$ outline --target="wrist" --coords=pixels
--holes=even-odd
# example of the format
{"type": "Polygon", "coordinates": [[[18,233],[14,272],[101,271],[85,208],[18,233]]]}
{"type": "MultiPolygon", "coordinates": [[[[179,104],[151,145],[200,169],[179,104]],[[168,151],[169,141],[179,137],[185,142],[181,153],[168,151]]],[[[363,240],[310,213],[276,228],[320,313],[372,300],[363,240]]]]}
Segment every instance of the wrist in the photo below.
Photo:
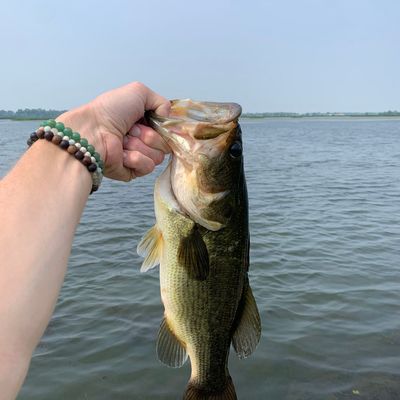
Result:
{"type": "Polygon", "coordinates": [[[55,119],[79,133],[82,138],[86,138],[89,144],[93,145],[104,161],[105,158],[105,148],[99,126],[97,123],[96,115],[90,105],[88,104],[75,109],[65,112],[55,119]]]}
{"type": "Polygon", "coordinates": [[[101,136],[96,133],[96,126],[92,122],[89,108],[82,107],[62,114],[57,120],[50,120],[44,121],[38,129],[32,133],[27,141],[29,147],[38,140],[42,139],[53,143],[62,149],[66,150],[72,156],[83,164],[92,176],[93,183],[91,193],[97,191],[100,185],[103,176],[104,162],[102,158],[103,151],[101,136]],[[84,133],[87,137],[83,137],[76,129],[84,133]]]}

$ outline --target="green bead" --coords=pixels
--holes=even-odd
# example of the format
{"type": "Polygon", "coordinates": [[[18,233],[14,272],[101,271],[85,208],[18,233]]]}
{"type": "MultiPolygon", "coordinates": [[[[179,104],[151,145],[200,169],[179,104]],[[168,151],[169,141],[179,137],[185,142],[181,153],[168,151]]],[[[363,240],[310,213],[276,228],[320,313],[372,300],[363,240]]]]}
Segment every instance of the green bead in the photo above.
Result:
{"type": "Polygon", "coordinates": [[[64,124],[61,122],[56,122],[55,128],[60,132],[63,132],[65,128],[64,124]]]}
{"type": "Polygon", "coordinates": [[[43,121],[40,125],[41,127],[45,127],[47,125],[47,121],[43,121]]]}
{"type": "Polygon", "coordinates": [[[96,159],[97,163],[100,159],[100,157],[99,153],[95,152],[94,152],[93,157],[96,159]]]}
{"type": "Polygon", "coordinates": [[[71,138],[73,131],[72,133],[72,129],[67,127],[67,128],[64,129],[64,135],[65,135],[71,138]]]}
{"type": "Polygon", "coordinates": [[[101,160],[100,161],[99,159],[98,164],[101,169],[104,169],[104,162],[101,160]]]}
{"type": "Polygon", "coordinates": [[[52,119],[50,119],[47,121],[47,125],[51,127],[52,128],[54,128],[56,125],[56,121],[52,119]]]}
{"type": "Polygon", "coordinates": [[[95,150],[94,146],[93,146],[89,144],[86,148],[88,149],[86,150],[92,154],[90,155],[93,155],[95,151],[95,150]]]}
{"type": "Polygon", "coordinates": [[[80,140],[80,134],[77,132],[73,132],[72,135],[72,137],[71,137],[75,142],[79,142],[80,140]]]}
{"type": "Polygon", "coordinates": [[[85,138],[81,138],[80,141],[81,145],[86,148],[87,148],[88,144],[88,140],[85,138]]]}

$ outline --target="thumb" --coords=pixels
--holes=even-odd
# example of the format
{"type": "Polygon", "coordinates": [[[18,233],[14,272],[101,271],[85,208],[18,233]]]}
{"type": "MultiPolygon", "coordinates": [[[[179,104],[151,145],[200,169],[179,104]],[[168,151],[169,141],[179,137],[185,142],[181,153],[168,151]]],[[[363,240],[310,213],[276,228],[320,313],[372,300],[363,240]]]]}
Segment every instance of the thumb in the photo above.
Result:
{"type": "Polygon", "coordinates": [[[155,113],[161,116],[167,117],[170,113],[171,105],[170,101],[152,91],[152,90],[146,87],[145,86],[146,94],[145,111],[151,110],[155,111],[155,113]]]}

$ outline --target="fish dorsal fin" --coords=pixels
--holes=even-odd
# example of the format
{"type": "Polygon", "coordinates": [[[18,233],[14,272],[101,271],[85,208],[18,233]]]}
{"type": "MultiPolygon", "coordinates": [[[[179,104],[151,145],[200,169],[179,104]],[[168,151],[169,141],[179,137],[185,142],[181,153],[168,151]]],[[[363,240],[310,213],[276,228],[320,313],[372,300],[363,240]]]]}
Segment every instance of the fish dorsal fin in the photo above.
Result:
{"type": "Polygon", "coordinates": [[[197,280],[204,280],[207,278],[209,270],[209,257],[207,248],[197,226],[195,225],[188,236],[182,238],[178,249],[178,259],[180,263],[186,270],[190,278],[197,280]]]}
{"type": "Polygon", "coordinates": [[[232,338],[232,343],[236,353],[240,359],[248,357],[256,348],[261,336],[261,321],[255,300],[248,282],[248,280],[245,285],[240,303],[237,311],[235,324],[236,328],[232,338]]]}
{"type": "Polygon", "coordinates": [[[137,252],[140,256],[144,258],[140,271],[145,272],[154,267],[160,263],[161,250],[163,241],[161,233],[155,224],[143,237],[137,247],[137,252]]]}
{"type": "Polygon", "coordinates": [[[161,323],[158,336],[157,343],[157,354],[160,361],[168,366],[175,368],[181,367],[186,361],[188,357],[186,350],[169,327],[166,318],[164,317],[161,323]]]}

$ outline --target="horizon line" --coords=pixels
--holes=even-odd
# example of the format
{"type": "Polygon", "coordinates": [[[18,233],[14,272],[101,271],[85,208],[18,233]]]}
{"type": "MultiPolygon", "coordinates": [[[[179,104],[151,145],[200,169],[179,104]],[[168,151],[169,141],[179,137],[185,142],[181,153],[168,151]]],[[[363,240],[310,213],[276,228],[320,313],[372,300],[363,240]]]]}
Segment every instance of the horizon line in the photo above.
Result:
{"type": "MultiPolygon", "coordinates": [[[[321,111],[307,111],[303,112],[293,111],[242,111],[242,115],[245,114],[261,115],[262,114],[282,114],[293,115],[326,114],[336,115],[355,114],[372,114],[395,113],[400,113],[400,111],[393,109],[389,109],[384,111],[321,111]]],[[[68,109],[42,108],[19,108],[16,110],[4,109],[0,109],[0,113],[14,113],[32,111],[39,111],[59,113],[63,113],[72,109],[68,109]]]]}

